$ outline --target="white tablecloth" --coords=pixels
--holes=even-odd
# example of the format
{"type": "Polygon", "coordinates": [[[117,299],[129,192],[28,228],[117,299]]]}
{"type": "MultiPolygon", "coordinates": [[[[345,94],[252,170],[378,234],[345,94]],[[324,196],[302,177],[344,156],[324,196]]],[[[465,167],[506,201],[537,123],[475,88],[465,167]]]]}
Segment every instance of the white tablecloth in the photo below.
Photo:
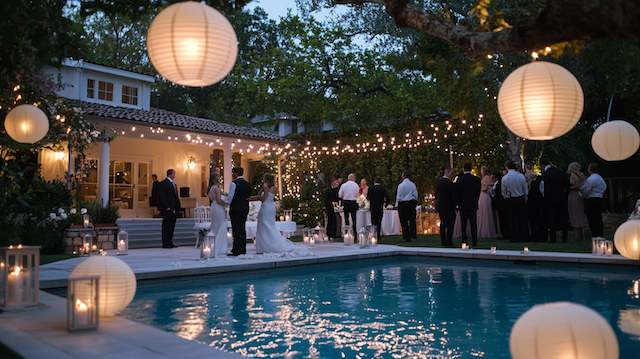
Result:
{"type": "MultiPolygon", "coordinates": [[[[385,209],[383,212],[383,216],[381,224],[381,231],[382,235],[401,235],[401,227],[398,212],[397,210],[389,210],[385,209]]],[[[361,209],[357,211],[356,218],[357,225],[356,232],[362,227],[367,225],[371,225],[371,211],[361,209]]],[[[342,227],[346,226],[344,212],[340,212],[342,220],[342,227]]]]}
{"type": "MultiPolygon", "coordinates": [[[[287,238],[295,234],[296,230],[296,222],[290,221],[276,221],[276,228],[287,238]]],[[[247,239],[255,239],[257,230],[257,221],[247,221],[245,225],[247,239]]],[[[227,220],[227,227],[231,229],[231,222],[227,220]]]]}

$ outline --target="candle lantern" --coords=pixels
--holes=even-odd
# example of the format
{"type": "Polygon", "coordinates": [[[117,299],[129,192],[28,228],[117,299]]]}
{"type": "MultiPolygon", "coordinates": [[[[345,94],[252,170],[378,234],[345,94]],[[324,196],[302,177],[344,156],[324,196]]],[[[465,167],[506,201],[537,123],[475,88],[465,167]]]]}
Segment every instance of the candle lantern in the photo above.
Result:
{"type": "Polygon", "coordinates": [[[69,278],[68,283],[67,308],[67,331],[96,330],[99,324],[99,297],[98,293],[99,287],[99,276],[81,276],[69,278]]]}
{"type": "Polygon", "coordinates": [[[293,219],[293,211],[290,209],[286,209],[283,211],[284,215],[284,221],[292,221],[293,219]]]}
{"type": "Polygon", "coordinates": [[[91,255],[93,248],[95,247],[97,251],[97,246],[94,245],[94,239],[92,234],[91,233],[87,233],[83,236],[82,251],[82,255],[91,255]]]}
{"type": "Polygon", "coordinates": [[[366,230],[363,226],[358,232],[358,243],[360,247],[360,248],[364,248],[368,247],[368,239],[367,235],[366,230]]]}
{"type": "Polygon", "coordinates": [[[529,249],[526,245],[523,249],[523,253],[522,251],[523,254],[527,254],[529,253],[529,249]]]}
{"type": "Polygon", "coordinates": [[[215,240],[215,235],[214,233],[210,231],[205,235],[203,243],[200,248],[200,259],[202,260],[206,260],[210,259],[213,255],[213,252],[215,240]]]}
{"type": "Polygon", "coordinates": [[[309,230],[308,235],[308,245],[312,247],[315,246],[316,240],[315,236],[312,230],[309,230]]]}
{"type": "Polygon", "coordinates": [[[117,254],[120,255],[126,255],[128,251],[128,233],[124,230],[122,230],[118,232],[117,239],[117,254]]]}
{"type": "Polygon", "coordinates": [[[593,237],[592,240],[592,254],[595,255],[599,255],[600,247],[600,242],[601,242],[603,238],[599,237],[593,237]]]}
{"type": "Polygon", "coordinates": [[[9,309],[37,305],[39,301],[39,279],[40,247],[36,246],[26,246],[18,245],[0,248],[0,307],[9,309]]]}
{"type": "Polygon", "coordinates": [[[314,237],[317,242],[322,242],[327,241],[328,237],[326,235],[326,231],[324,227],[320,227],[319,225],[313,229],[313,235],[314,237]]]}
{"type": "Polygon", "coordinates": [[[497,250],[497,247],[493,246],[492,246],[490,250],[491,254],[496,254],[497,250]]]}
{"type": "Polygon", "coordinates": [[[304,228],[306,229],[303,229],[303,243],[305,244],[309,244],[311,235],[311,231],[312,230],[304,228]]]}
{"type": "Polygon", "coordinates": [[[83,227],[85,228],[89,228],[91,226],[90,217],[88,213],[86,213],[82,215],[83,221],[83,227]]]}
{"type": "Polygon", "coordinates": [[[354,236],[352,228],[349,226],[345,226],[343,229],[343,239],[344,245],[353,245],[354,243],[354,236]]]}
{"type": "Polygon", "coordinates": [[[373,225],[369,225],[371,226],[367,226],[367,228],[368,244],[372,247],[377,245],[378,241],[377,232],[377,226],[373,225]]]}

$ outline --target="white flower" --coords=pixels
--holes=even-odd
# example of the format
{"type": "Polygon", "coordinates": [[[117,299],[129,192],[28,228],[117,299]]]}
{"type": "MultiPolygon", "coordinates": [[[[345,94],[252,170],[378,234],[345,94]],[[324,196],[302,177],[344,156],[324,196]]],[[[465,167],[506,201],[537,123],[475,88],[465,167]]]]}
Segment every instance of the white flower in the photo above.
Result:
{"type": "Polygon", "coordinates": [[[49,218],[51,219],[55,219],[56,218],[56,214],[52,212],[52,213],[49,214],[49,218]]]}
{"type": "Polygon", "coordinates": [[[60,215],[65,213],[65,210],[63,208],[59,208],[58,210],[58,214],[60,214],[60,215]]]}
{"type": "Polygon", "coordinates": [[[86,214],[87,213],[87,209],[86,208],[82,208],[80,212],[82,214],[86,214]]]}
{"type": "Polygon", "coordinates": [[[77,209],[76,208],[72,208],[71,210],[70,208],[70,214],[75,215],[77,213],[77,209]]]}
{"type": "Polygon", "coordinates": [[[66,220],[68,217],[69,216],[65,213],[63,213],[59,216],[63,219],[66,220]]]}

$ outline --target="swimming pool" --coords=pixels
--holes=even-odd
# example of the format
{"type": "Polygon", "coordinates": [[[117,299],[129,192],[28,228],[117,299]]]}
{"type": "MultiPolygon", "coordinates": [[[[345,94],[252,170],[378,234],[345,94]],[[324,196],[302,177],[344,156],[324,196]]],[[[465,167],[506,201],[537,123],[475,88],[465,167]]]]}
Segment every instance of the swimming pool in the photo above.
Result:
{"type": "Polygon", "coordinates": [[[633,268],[598,267],[540,264],[536,265],[474,260],[436,259],[420,257],[392,257],[387,258],[325,264],[271,270],[141,282],[134,300],[124,313],[126,317],[217,348],[257,357],[365,358],[369,357],[492,358],[509,358],[508,340],[511,327],[518,317],[535,304],[556,301],[570,301],[584,304],[600,313],[613,327],[619,341],[622,358],[635,358],[640,352],[640,323],[625,318],[640,318],[640,301],[629,290],[633,280],[640,278],[640,270],[633,268]]]}

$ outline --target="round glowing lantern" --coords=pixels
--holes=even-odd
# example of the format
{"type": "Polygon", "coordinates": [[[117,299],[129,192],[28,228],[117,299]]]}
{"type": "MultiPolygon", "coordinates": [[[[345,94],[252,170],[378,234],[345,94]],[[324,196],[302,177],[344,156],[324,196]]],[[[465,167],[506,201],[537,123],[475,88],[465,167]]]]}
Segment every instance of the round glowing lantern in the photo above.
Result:
{"type": "Polygon", "coordinates": [[[532,140],[549,140],[559,137],[571,130],[580,118],[583,108],[583,93],[580,85],[575,77],[569,71],[558,65],[549,62],[537,61],[520,67],[511,73],[502,84],[498,96],[498,109],[503,122],[515,135],[532,140]]]}
{"type": "Polygon", "coordinates": [[[605,319],[593,310],[578,304],[567,302],[556,302],[542,305],[536,305],[521,316],[513,326],[510,338],[510,349],[512,358],[517,359],[559,358],[576,359],[617,359],[619,355],[619,349],[616,337],[611,327],[605,319]]]}
{"type": "Polygon", "coordinates": [[[147,36],[147,48],[149,57],[153,65],[160,74],[170,81],[181,85],[197,87],[204,87],[218,82],[227,76],[234,66],[238,51],[237,39],[234,29],[226,18],[219,12],[203,3],[193,2],[179,2],[168,7],[158,14],[150,25],[147,36]]]}
{"type": "Polygon", "coordinates": [[[49,121],[45,113],[37,107],[29,104],[23,104],[14,108],[6,115],[4,126],[9,136],[16,141],[22,143],[35,143],[45,137],[49,129],[49,121]]]}
{"type": "Polygon", "coordinates": [[[598,127],[593,134],[592,139],[592,146],[597,155],[605,160],[610,161],[618,161],[626,159],[636,153],[640,145],[640,135],[635,127],[626,121],[616,120],[602,124],[598,127]]]}
{"type": "Polygon", "coordinates": [[[92,256],[77,265],[71,274],[71,277],[95,276],[99,276],[99,287],[98,291],[99,299],[99,310],[100,316],[113,316],[127,307],[132,300],[135,294],[137,285],[135,276],[131,269],[124,261],[112,256],[92,256]]]}
{"type": "Polygon", "coordinates": [[[638,200],[636,204],[636,208],[627,221],[618,227],[614,235],[614,244],[619,253],[626,258],[638,260],[640,259],[640,200],[638,200]]]}

